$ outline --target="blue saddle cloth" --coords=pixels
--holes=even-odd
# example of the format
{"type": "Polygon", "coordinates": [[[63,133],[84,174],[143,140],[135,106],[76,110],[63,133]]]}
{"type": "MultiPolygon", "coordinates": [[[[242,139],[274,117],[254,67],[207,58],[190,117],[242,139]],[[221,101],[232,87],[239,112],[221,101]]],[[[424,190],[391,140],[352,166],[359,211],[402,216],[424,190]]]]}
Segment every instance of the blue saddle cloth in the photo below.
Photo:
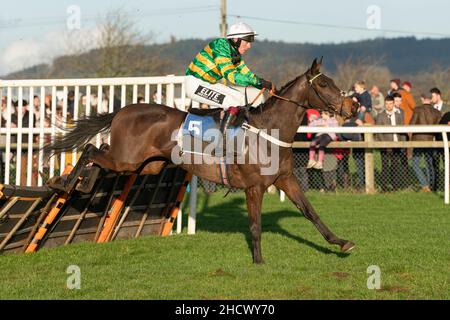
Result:
{"type": "MultiPolygon", "coordinates": [[[[212,116],[202,116],[188,113],[184,122],[182,130],[183,130],[183,135],[189,135],[193,137],[201,140],[207,142],[217,141],[220,137],[220,131],[219,126],[216,122],[212,116]]],[[[237,134],[239,130],[243,130],[239,127],[234,127],[229,127],[228,130],[229,137],[234,138],[237,134]]]]}

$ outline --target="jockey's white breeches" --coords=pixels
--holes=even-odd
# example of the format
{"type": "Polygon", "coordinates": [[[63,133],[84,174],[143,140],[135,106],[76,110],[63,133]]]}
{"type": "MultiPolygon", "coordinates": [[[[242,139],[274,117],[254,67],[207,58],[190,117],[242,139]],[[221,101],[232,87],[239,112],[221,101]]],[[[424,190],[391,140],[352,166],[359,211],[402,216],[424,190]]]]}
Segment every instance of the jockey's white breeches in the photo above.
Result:
{"type": "MultiPolygon", "coordinates": [[[[254,87],[232,86],[228,86],[221,83],[211,84],[207,82],[190,75],[186,77],[185,82],[186,96],[202,104],[206,104],[213,108],[217,106],[226,110],[231,106],[236,107],[245,105],[245,90],[247,94],[248,103],[250,103],[256,98],[260,91],[260,90],[254,87]]],[[[264,102],[264,98],[262,94],[258,98],[252,105],[255,107],[264,102]]]]}

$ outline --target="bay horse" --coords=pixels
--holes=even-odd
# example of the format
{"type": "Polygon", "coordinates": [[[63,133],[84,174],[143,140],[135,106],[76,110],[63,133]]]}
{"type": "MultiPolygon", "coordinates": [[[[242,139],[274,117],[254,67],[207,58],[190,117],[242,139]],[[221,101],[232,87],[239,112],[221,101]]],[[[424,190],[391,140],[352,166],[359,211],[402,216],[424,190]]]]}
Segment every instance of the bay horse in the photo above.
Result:
{"type": "MultiPolygon", "coordinates": [[[[338,245],[343,253],[354,249],[355,243],[337,237],[322,221],[304,194],[293,172],[294,162],[292,148],[286,145],[292,143],[307,108],[330,111],[345,117],[351,117],[353,105],[351,99],[345,98],[342,91],[337,87],[332,79],[320,72],[322,57],[320,61],[314,60],[310,68],[303,74],[286,84],[263,104],[249,112],[249,124],[256,128],[279,129],[279,141],[284,142],[285,146],[279,147],[279,169],[271,175],[261,175],[261,164],[229,164],[230,187],[245,189],[247,204],[249,225],[252,241],[253,262],[258,264],[263,262],[261,247],[261,214],[262,200],[266,189],[272,184],[284,192],[308,220],[312,222],[328,243],[338,245]]],[[[158,174],[171,159],[172,149],[180,147],[171,138],[172,133],[180,127],[188,113],[167,106],[156,104],[131,104],[113,113],[94,115],[78,120],[66,135],[55,139],[53,143],[45,146],[44,151],[55,154],[85,147],[77,165],[72,171],[71,178],[76,179],[82,168],[89,163],[118,172],[136,172],[140,174],[158,174]],[[110,130],[110,145],[98,148],[88,143],[96,134],[110,130]]],[[[219,164],[189,164],[183,163],[179,165],[194,175],[213,182],[222,183],[219,164]]]]}

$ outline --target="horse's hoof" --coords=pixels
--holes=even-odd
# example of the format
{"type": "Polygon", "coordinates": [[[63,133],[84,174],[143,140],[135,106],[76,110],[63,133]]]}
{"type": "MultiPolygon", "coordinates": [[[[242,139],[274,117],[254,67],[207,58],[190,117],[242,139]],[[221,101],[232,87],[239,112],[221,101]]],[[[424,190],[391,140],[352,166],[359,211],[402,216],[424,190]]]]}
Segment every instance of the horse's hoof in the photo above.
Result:
{"type": "Polygon", "coordinates": [[[52,189],[58,190],[61,191],[65,191],[65,181],[60,177],[58,176],[50,178],[46,183],[46,186],[52,189]]]}
{"type": "Polygon", "coordinates": [[[355,244],[353,242],[349,241],[348,241],[343,245],[341,247],[341,251],[345,253],[350,252],[353,248],[354,250],[355,244]]]}

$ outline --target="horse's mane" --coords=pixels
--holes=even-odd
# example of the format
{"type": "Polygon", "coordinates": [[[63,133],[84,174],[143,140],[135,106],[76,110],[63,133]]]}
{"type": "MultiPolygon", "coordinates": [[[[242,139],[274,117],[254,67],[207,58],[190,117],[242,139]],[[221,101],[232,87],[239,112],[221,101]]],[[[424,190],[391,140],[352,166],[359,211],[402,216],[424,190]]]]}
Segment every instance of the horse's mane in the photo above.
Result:
{"type": "MultiPolygon", "coordinates": [[[[256,107],[250,109],[250,113],[261,113],[264,107],[272,104],[276,101],[276,97],[271,96],[268,100],[256,107]]],[[[285,84],[278,90],[274,94],[281,95],[288,89],[301,77],[307,73],[304,73],[291,80],[285,84]]]]}

